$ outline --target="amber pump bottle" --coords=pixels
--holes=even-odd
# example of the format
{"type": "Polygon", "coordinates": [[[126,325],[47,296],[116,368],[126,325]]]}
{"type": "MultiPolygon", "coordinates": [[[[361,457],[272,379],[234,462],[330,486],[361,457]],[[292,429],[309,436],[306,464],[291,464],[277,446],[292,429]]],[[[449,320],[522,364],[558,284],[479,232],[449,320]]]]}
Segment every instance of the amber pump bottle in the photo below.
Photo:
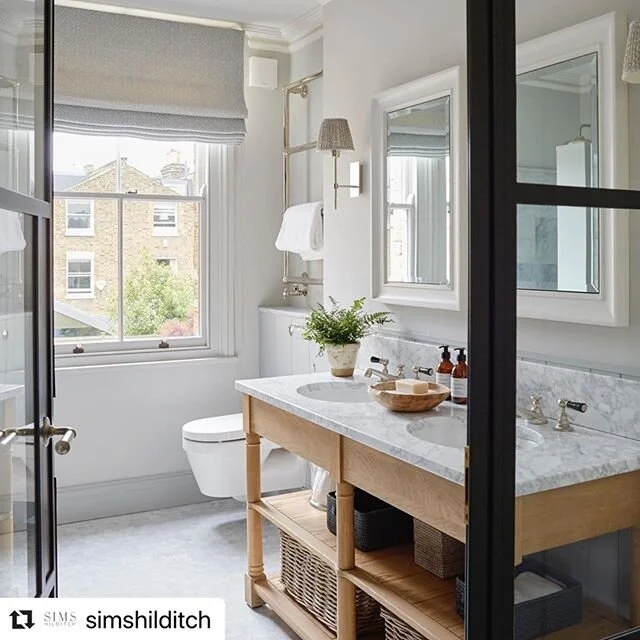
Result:
{"type": "Polygon", "coordinates": [[[451,376],[454,366],[451,361],[451,355],[449,349],[449,345],[441,345],[439,348],[443,350],[440,362],[436,370],[436,383],[447,387],[451,389],[451,376]]]}
{"type": "Polygon", "coordinates": [[[454,403],[459,404],[467,404],[468,388],[468,366],[466,362],[465,348],[456,348],[455,350],[460,352],[458,353],[456,366],[453,368],[451,376],[451,398],[454,403]]]}

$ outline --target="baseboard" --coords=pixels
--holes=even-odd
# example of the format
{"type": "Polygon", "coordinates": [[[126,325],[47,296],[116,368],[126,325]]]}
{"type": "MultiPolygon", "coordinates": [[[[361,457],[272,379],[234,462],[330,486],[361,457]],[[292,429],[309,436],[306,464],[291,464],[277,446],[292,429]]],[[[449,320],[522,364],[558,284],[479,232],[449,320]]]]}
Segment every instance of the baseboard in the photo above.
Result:
{"type": "Polygon", "coordinates": [[[211,499],[201,494],[191,471],[150,476],[63,487],[58,487],[58,523],[62,524],[179,506],[210,501],[211,499]]]}

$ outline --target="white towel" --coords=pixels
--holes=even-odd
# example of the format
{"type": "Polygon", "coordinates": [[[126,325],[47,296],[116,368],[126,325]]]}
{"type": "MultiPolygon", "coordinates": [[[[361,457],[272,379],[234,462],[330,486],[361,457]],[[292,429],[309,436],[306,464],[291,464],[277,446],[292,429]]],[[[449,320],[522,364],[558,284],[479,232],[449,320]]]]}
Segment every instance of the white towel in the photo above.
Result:
{"type": "Polygon", "coordinates": [[[303,260],[307,261],[323,259],[323,239],[322,202],[313,202],[294,206],[287,209],[283,217],[281,228],[275,243],[276,248],[281,251],[286,251],[299,254],[303,260]]]}
{"type": "Polygon", "coordinates": [[[20,221],[20,217],[18,213],[0,209],[0,254],[12,251],[22,251],[26,245],[26,241],[22,229],[20,221]]]}
{"type": "Polygon", "coordinates": [[[514,591],[514,599],[516,604],[522,602],[538,598],[552,594],[562,590],[562,586],[548,578],[539,575],[533,572],[527,571],[517,576],[515,580],[514,591]]]}

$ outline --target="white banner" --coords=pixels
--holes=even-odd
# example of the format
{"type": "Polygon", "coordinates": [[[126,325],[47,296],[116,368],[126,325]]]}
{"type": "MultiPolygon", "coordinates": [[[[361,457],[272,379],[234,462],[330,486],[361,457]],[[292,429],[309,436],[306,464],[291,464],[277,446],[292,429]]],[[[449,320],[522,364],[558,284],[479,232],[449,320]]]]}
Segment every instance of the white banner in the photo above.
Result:
{"type": "Polygon", "coordinates": [[[24,640],[47,638],[87,638],[121,639],[126,636],[136,639],[207,638],[211,640],[225,640],[225,609],[223,600],[215,598],[207,599],[177,598],[173,599],[125,598],[83,599],[79,598],[33,599],[0,598],[0,639],[12,638],[24,640]]]}

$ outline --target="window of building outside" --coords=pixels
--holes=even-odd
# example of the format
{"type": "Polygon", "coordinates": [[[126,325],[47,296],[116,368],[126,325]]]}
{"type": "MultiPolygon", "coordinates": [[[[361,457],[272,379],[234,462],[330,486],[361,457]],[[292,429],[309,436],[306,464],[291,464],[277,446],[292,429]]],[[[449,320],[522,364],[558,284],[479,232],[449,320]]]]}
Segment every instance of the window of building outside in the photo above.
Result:
{"type": "Polygon", "coordinates": [[[152,141],[127,138],[85,136],[56,132],[54,136],[54,297],[56,354],[155,350],[168,343],[171,348],[189,348],[207,346],[206,263],[205,203],[202,194],[206,174],[206,145],[183,141],[152,141]]]}

